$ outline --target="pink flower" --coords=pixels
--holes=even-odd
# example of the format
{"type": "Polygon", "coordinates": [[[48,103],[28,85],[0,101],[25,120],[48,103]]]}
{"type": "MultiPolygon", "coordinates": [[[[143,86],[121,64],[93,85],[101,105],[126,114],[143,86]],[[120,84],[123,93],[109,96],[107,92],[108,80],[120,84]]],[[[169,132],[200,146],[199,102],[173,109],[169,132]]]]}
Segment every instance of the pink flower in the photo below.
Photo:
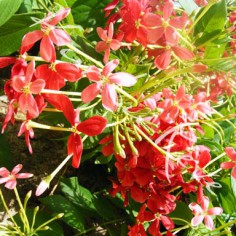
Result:
{"type": "Polygon", "coordinates": [[[186,14],[181,15],[183,16],[175,17],[171,18],[172,13],[174,8],[174,5],[172,1],[168,1],[164,4],[163,11],[163,16],[156,14],[152,13],[148,13],[144,15],[143,20],[145,25],[150,28],[147,38],[150,43],[154,43],[164,35],[167,42],[169,43],[176,44],[178,41],[178,35],[176,29],[177,28],[183,28],[185,25],[188,19],[186,14]]]}
{"type": "Polygon", "coordinates": [[[65,31],[61,29],[58,29],[54,26],[57,24],[66,17],[70,12],[70,8],[60,10],[54,17],[52,17],[52,13],[49,13],[48,15],[41,24],[41,30],[36,30],[32,32],[27,33],[22,40],[21,53],[22,54],[32,48],[35,43],[36,42],[40,40],[41,40],[40,45],[40,54],[43,59],[48,62],[52,62],[56,60],[56,55],[54,45],[55,44],[58,46],[62,46],[67,44],[71,42],[71,38],[70,37],[65,31]]]}
{"type": "Polygon", "coordinates": [[[101,92],[102,98],[102,104],[106,109],[110,111],[114,111],[117,109],[118,105],[118,98],[115,84],[127,87],[133,86],[136,82],[136,77],[130,74],[124,72],[112,73],[114,74],[110,73],[118,66],[119,62],[119,60],[115,59],[106,64],[101,73],[97,67],[93,66],[92,66],[87,70],[86,74],[88,78],[92,81],[96,82],[97,83],[93,84],[90,85],[82,91],[82,98],[83,102],[87,103],[90,102],[95,99],[97,95],[101,92]]]}
{"type": "Polygon", "coordinates": [[[102,40],[103,41],[98,42],[96,46],[96,51],[99,52],[105,51],[105,53],[104,57],[103,62],[106,63],[108,62],[110,53],[110,49],[117,51],[120,47],[120,41],[116,39],[113,39],[114,29],[113,23],[110,23],[109,25],[109,29],[107,30],[105,30],[100,27],[97,28],[97,32],[99,36],[102,40]]]}
{"type": "Polygon", "coordinates": [[[231,160],[232,161],[226,162],[221,163],[221,168],[224,169],[231,169],[232,167],[232,176],[235,180],[236,178],[236,153],[232,147],[226,147],[225,150],[226,153],[231,160]]]}
{"type": "Polygon", "coordinates": [[[199,205],[195,203],[191,203],[189,206],[189,207],[193,212],[194,216],[195,215],[192,220],[191,223],[192,226],[196,226],[202,223],[203,219],[205,224],[205,225],[209,230],[213,230],[214,228],[214,223],[212,218],[210,217],[214,215],[219,215],[223,212],[222,208],[218,207],[215,207],[208,209],[209,205],[209,198],[205,196],[204,195],[200,204],[201,205],[199,205]]]}
{"type": "Polygon", "coordinates": [[[39,114],[39,110],[36,102],[32,94],[39,94],[44,87],[46,82],[42,79],[37,79],[33,81],[32,80],[34,75],[34,71],[35,63],[33,60],[28,66],[27,68],[26,75],[24,76],[14,76],[12,80],[12,85],[13,89],[19,93],[20,93],[20,95],[18,99],[18,105],[20,109],[24,114],[27,110],[31,118],[36,118],[39,114]]]}
{"type": "Polygon", "coordinates": [[[3,178],[0,178],[0,184],[5,183],[5,187],[9,189],[14,189],[16,187],[17,183],[16,179],[22,179],[29,178],[33,176],[33,174],[29,173],[19,173],[23,167],[22,164],[19,164],[15,166],[11,172],[9,171],[4,167],[0,168],[0,176],[3,178]]]}

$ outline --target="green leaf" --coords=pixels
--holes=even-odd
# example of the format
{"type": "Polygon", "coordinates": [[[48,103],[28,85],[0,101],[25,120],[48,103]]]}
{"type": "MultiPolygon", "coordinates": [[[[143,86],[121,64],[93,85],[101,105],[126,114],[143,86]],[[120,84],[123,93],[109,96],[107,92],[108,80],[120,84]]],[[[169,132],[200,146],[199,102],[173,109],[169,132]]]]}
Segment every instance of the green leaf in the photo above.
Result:
{"type": "Polygon", "coordinates": [[[22,3],[23,0],[0,0],[0,7],[1,11],[0,18],[0,26],[1,26],[9,20],[19,8],[22,3]]]}
{"type": "MultiPolygon", "coordinates": [[[[210,8],[201,18],[196,25],[194,29],[194,37],[198,37],[195,43],[197,47],[203,44],[204,44],[209,41],[209,42],[215,39],[215,37],[221,33],[224,27],[227,17],[226,3],[225,0],[221,0],[221,1],[217,3],[210,7],[210,8]]],[[[206,8],[203,8],[198,14],[195,18],[199,17],[202,12],[206,8]]]]}
{"type": "Polygon", "coordinates": [[[219,181],[220,185],[221,183],[222,188],[215,189],[215,191],[213,192],[217,193],[218,196],[221,204],[221,206],[224,210],[224,213],[231,214],[235,212],[236,210],[236,204],[231,204],[236,202],[236,199],[231,187],[231,185],[230,176],[219,181]]]}
{"type": "Polygon", "coordinates": [[[190,15],[191,15],[191,13],[197,9],[198,9],[198,7],[196,3],[195,4],[194,0],[179,0],[179,2],[186,12],[190,15]]]}
{"type": "Polygon", "coordinates": [[[71,178],[67,178],[69,179],[64,178],[61,180],[60,185],[62,192],[66,195],[64,196],[74,204],[82,208],[87,211],[88,215],[90,213],[95,213],[96,211],[96,209],[93,202],[94,202],[94,197],[91,192],[87,189],[79,185],[77,177],[73,177],[71,178]]]}
{"type": "MultiPolygon", "coordinates": [[[[190,209],[185,203],[179,201],[175,202],[177,203],[176,206],[175,210],[168,215],[170,217],[183,219],[184,220],[188,222],[191,222],[192,217],[193,217],[192,213],[190,209]],[[181,215],[181,218],[180,217],[181,215]]],[[[180,220],[176,220],[174,219],[175,224],[180,225],[186,225],[186,222],[180,220]]]]}
{"type": "Polygon", "coordinates": [[[30,26],[35,23],[32,19],[33,17],[36,18],[42,18],[44,14],[40,13],[28,13],[26,14],[22,14],[13,16],[8,22],[0,27],[0,56],[5,56],[10,54],[18,50],[19,50],[23,36],[27,33],[34,30],[39,29],[40,25],[35,25],[31,27],[30,26]]]}
{"type": "Polygon", "coordinates": [[[78,230],[81,232],[83,232],[85,231],[84,224],[84,218],[78,208],[64,197],[60,195],[52,195],[54,196],[49,196],[45,198],[41,198],[40,201],[55,214],[60,213],[64,213],[64,215],[62,219],[65,223],[78,230]]]}

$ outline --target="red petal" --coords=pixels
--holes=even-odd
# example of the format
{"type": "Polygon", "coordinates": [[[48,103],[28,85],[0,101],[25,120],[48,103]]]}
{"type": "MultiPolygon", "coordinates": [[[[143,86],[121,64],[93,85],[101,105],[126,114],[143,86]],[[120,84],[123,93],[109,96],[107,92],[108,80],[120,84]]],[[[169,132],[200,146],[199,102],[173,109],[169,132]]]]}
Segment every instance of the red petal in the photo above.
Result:
{"type": "Polygon", "coordinates": [[[110,45],[111,49],[116,51],[117,50],[120,48],[120,41],[115,39],[113,39],[112,41],[111,39],[110,45]]]}
{"type": "Polygon", "coordinates": [[[162,21],[161,16],[156,14],[150,13],[146,13],[143,17],[143,21],[146,26],[151,27],[158,27],[162,26],[162,21]]]}
{"type": "Polygon", "coordinates": [[[173,28],[169,26],[168,26],[165,31],[165,37],[167,42],[173,44],[177,44],[178,42],[178,36],[174,28],[173,28]]]}
{"type": "Polygon", "coordinates": [[[95,99],[98,94],[100,93],[100,89],[97,83],[93,83],[95,84],[92,84],[85,88],[82,92],[82,93],[81,97],[83,102],[86,103],[90,102],[95,99]]]}
{"type": "Polygon", "coordinates": [[[45,81],[42,79],[38,79],[34,81],[30,84],[30,92],[34,94],[39,94],[41,91],[45,86],[45,81]]]}
{"type": "Polygon", "coordinates": [[[54,46],[52,42],[49,37],[50,36],[44,36],[42,40],[41,39],[40,48],[40,54],[43,59],[47,62],[54,62],[56,59],[56,55],[54,46]]]}
{"type": "Polygon", "coordinates": [[[114,31],[114,27],[112,21],[109,25],[108,34],[108,38],[111,39],[113,38],[114,31]]]}
{"type": "Polygon", "coordinates": [[[157,57],[156,58],[154,62],[158,69],[162,70],[166,69],[169,65],[171,61],[171,52],[170,50],[166,50],[157,57]]]}
{"type": "Polygon", "coordinates": [[[64,9],[63,9],[57,12],[56,16],[51,20],[48,22],[50,25],[55,25],[57,24],[62,20],[67,17],[70,12],[70,8],[66,8],[64,9]]]}
{"type": "Polygon", "coordinates": [[[174,4],[170,1],[166,1],[168,2],[165,2],[163,10],[163,16],[164,20],[169,20],[170,17],[172,13],[174,6],[174,4]]]}
{"type": "Polygon", "coordinates": [[[25,81],[26,84],[28,84],[31,80],[34,73],[35,67],[35,62],[33,61],[31,61],[28,65],[26,72],[25,81]]]}
{"type": "Polygon", "coordinates": [[[86,72],[85,72],[88,79],[92,81],[96,82],[100,81],[101,73],[97,67],[95,66],[90,66],[86,72]]]}
{"type": "Polygon", "coordinates": [[[22,92],[23,87],[26,85],[25,81],[25,77],[21,76],[14,76],[12,79],[12,86],[14,90],[18,92],[22,92]]]}
{"type": "Polygon", "coordinates": [[[39,111],[37,105],[37,104],[32,94],[27,94],[27,98],[25,106],[27,106],[27,111],[28,109],[29,114],[31,117],[32,118],[38,117],[39,113],[39,111]]]}
{"type": "Polygon", "coordinates": [[[97,52],[101,52],[106,50],[108,48],[106,47],[110,47],[103,41],[101,41],[97,43],[95,48],[97,52]]]}
{"type": "Polygon", "coordinates": [[[71,134],[68,139],[67,147],[68,151],[68,155],[73,154],[72,162],[72,166],[75,168],[78,168],[80,164],[81,158],[83,147],[83,145],[82,140],[80,136],[76,134],[71,134]]]}
{"type": "Polygon", "coordinates": [[[17,183],[16,179],[11,179],[7,181],[5,185],[6,188],[10,189],[10,190],[15,188],[17,184],[17,183]]]}
{"type": "Polygon", "coordinates": [[[73,82],[77,81],[81,78],[82,74],[82,73],[81,69],[74,65],[69,63],[57,63],[55,67],[57,72],[65,79],[71,82],[73,82]]]}
{"type": "Polygon", "coordinates": [[[0,60],[0,68],[3,68],[9,65],[13,64],[18,60],[14,57],[1,57],[0,60]]]}
{"type": "Polygon", "coordinates": [[[26,34],[23,38],[21,48],[21,52],[22,54],[30,49],[34,44],[34,43],[38,41],[43,37],[44,33],[42,31],[38,30],[35,31],[31,32],[30,32],[26,34]]]}
{"type": "Polygon", "coordinates": [[[57,45],[58,46],[62,46],[70,43],[71,42],[71,38],[70,37],[64,30],[60,29],[52,29],[49,34],[50,39],[54,42],[53,43],[57,45]]]}
{"type": "Polygon", "coordinates": [[[111,61],[106,64],[102,72],[102,73],[104,76],[108,76],[118,65],[119,64],[119,60],[117,59],[115,59],[111,61]]]}
{"type": "Polygon", "coordinates": [[[167,230],[171,230],[174,229],[174,223],[171,218],[167,217],[163,215],[161,215],[161,219],[162,223],[165,227],[167,230]]]}
{"type": "Polygon", "coordinates": [[[106,128],[107,120],[105,118],[98,116],[94,116],[82,122],[77,126],[77,130],[89,136],[94,136],[102,133],[105,128],[106,128]]]}
{"type": "Polygon", "coordinates": [[[184,60],[191,60],[194,56],[194,54],[190,51],[188,49],[175,46],[171,48],[173,49],[173,50],[176,55],[180,58],[184,60]]]}
{"type": "Polygon", "coordinates": [[[97,27],[97,32],[99,37],[104,41],[108,40],[107,39],[107,30],[102,29],[101,27],[97,27]]]}
{"type": "Polygon", "coordinates": [[[227,147],[226,146],[225,151],[228,156],[232,161],[236,161],[236,154],[235,150],[231,147],[227,147]]]}

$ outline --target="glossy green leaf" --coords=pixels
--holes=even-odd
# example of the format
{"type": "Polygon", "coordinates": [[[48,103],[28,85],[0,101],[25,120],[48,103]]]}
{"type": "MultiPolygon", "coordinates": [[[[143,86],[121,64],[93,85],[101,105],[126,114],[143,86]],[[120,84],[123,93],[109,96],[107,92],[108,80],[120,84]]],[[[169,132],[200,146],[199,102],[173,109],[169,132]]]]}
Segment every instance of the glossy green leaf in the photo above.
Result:
{"type": "Polygon", "coordinates": [[[81,232],[83,232],[85,231],[84,224],[84,218],[80,211],[77,207],[64,197],[60,195],[52,195],[54,196],[49,196],[45,198],[41,198],[40,201],[49,209],[54,213],[52,214],[64,212],[64,215],[62,219],[65,223],[78,230],[81,232]]]}
{"type": "Polygon", "coordinates": [[[60,185],[62,191],[65,195],[65,197],[71,201],[74,204],[86,210],[88,214],[93,212],[94,214],[96,211],[96,209],[93,202],[94,202],[94,197],[91,192],[87,189],[79,185],[77,177],[73,177],[71,178],[67,178],[69,179],[64,178],[61,180],[60,185]]]}
{"type": "Polygon", "coordinates": [[[1,26],[9,20],[19,8],[23,1],[24,0],[0,0],[0,7],[1,11],[0,18],[0,26],[1,26]]]}
{"type": "MultiPolygon", "coordinates": [[[[210,7],[210,8],[201,18],[196,25],[194,29],[194,35],[197,39],[195,43],[198,47],[199,46],[215,39],[215,37],[221,33],[224,27],[227,18],[226,2],[225,0],[221,0],[221,1],[217,3],[210,7]]],[[[204,10],[206,8],[204,8],[197,14],[196,18],[200,16],[204,10]]]]}
{"type": "Polygon", "coordinates": [[[8,22],[0,27],[0,56],[5,56],[10,54],[18,50],[19,50],[23,36],[27,33],[34,30],[39,29],[40,25],[39,24],[32,26],[32,25],[36,23],[31,19],[35,18],[39,19],[43,17],[42,13],[32,13],[27,14],[22,14],[13,16],[8,22]]]}

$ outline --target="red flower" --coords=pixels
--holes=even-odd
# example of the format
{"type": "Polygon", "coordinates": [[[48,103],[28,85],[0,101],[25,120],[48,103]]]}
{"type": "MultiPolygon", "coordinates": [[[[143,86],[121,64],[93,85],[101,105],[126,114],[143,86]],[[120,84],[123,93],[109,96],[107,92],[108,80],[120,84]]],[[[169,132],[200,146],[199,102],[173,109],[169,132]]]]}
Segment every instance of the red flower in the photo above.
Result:
{"type": "Polygon", "coordinates": [[[46,82],[45,88],[51,89],[58,90],[64,86],[66,82],[67,81],[71,82],[75,82],[79,80],[82,76],[82,72],[80,68],[79,68],[73,64],[67,63],[52,63],[49,65],[45,64],[37,67],[35,72],[35,76],[38,78],[43,78],[46,82]]]}
{"type": "Polygon", "coordinates": [[[39,115],[39,111],[37,105],[37,104],[32,94],[39,94],[44,87],[46,82],[42,79],[37,79],[33,81],[31,81],[33,77],[35,64],[33,60],[28,66],[27,68],[26,75],[24,76],[14,76],[12,80],[12,85],[15,91],[16,91],[21,94],[20,95],[18,99],[18,105],[20,109],[23,113],[28,112],[31,118],[35,118],[39,115]]]}
{"type": "Polygon", "coordinates": [[[116,84],[127,87],[133,86],[136,82],[136,77],[130,74],[124,72],[112,73],[114,74],[110,73],[118,66],[119,62],[119,61],[115,59],[106,64],[102,71],[102,74],[100,71],[97,67],[93,66],[92,66],[87,70],[86,75],[90,80],[96,82],[96,83],[90,85],[82,91],[82,99],[84,103],[90,102],[95,99],[97,95],[101,92],[102,96],[102,104],[106,109],[110,111],[114,111],[117,109],[118,105],[118,98],[114,84],[116,84]]]}
{"type": "Polygon", "coordinates": [[[40,45],[40,54],[43,59],[48,62],[54,62],[56,59],[56,55],[54,45],[55,44],[58,46],[62,46],[67,44],[71,42],[71,38],[70,37],[65,31],[61,29],[58,29],[54,26],[57,24],[66,17],[70,13],[70,9],[66,8],[61,10],[54,15],[50,12],[46,18],[45,18],[41,24],[41,30],[37,30],[32,32],[27,33],[22,40],[21,53],[22,54],[32,48],[35,43],[36,42],[40,40],[41,40],[40,45]]]}
{"type": "Polygon", "coordinates": [[[214,215],[218,215],[222,214],[223,211],[222,208],[218,207],[214,207],[210,209],[208,209],[209,205],[209,201],[210,202],[208,197],[204,196],[201,201],[200,205],[193,203],[190,204],[189,207],[193,212],[194,216],[195,215],[191,222],[192,226],[196,226],[202,223],[203,219],[205,224],[205,225],[209,230],[213,230],[214,228],[214,224],[212,219],[210,216],[214,215]]]}
{"type": "Polygon", "coordinates": [[[220,163],[222,164],[220,165],[222,169],[232,169],[232,176],[235,180],[236,178],[236,153],[232,147],[226,147],[225,150],[226,153],[231,160],[232,161],[220,163]]]}
{"type": "Polygon", "coordinates": [[[103,41],[98,42],[96,46],[96,51],[99,52],[105,51],[105,56],[104,54],[103,62],[106,63],[108,62],[110,53],[110,49],[114,50],[115,51],[119,49],[120,47],[120,41],[116,39],[113,39],[114,29],[113,23],[110,23],[109,26],[108,30],[104,30],[100,27],[97,28],[97,32],[99,36],[102,40],[103,41]]]}
{"type": "Polygon", "coordinates": [[[15,188],[17,184],[17,179],[24,179],[29,178],[33,176],[33,174],[29,173],[19,173],[21,170],[23,166],[20,164],[19,164],[15,166],[11,172],[9,171],[4,167],[0,168],[0,176],[1,176],[0,180],[0,184],[5,183],[5,187],[11,190],[15,188]]]}

